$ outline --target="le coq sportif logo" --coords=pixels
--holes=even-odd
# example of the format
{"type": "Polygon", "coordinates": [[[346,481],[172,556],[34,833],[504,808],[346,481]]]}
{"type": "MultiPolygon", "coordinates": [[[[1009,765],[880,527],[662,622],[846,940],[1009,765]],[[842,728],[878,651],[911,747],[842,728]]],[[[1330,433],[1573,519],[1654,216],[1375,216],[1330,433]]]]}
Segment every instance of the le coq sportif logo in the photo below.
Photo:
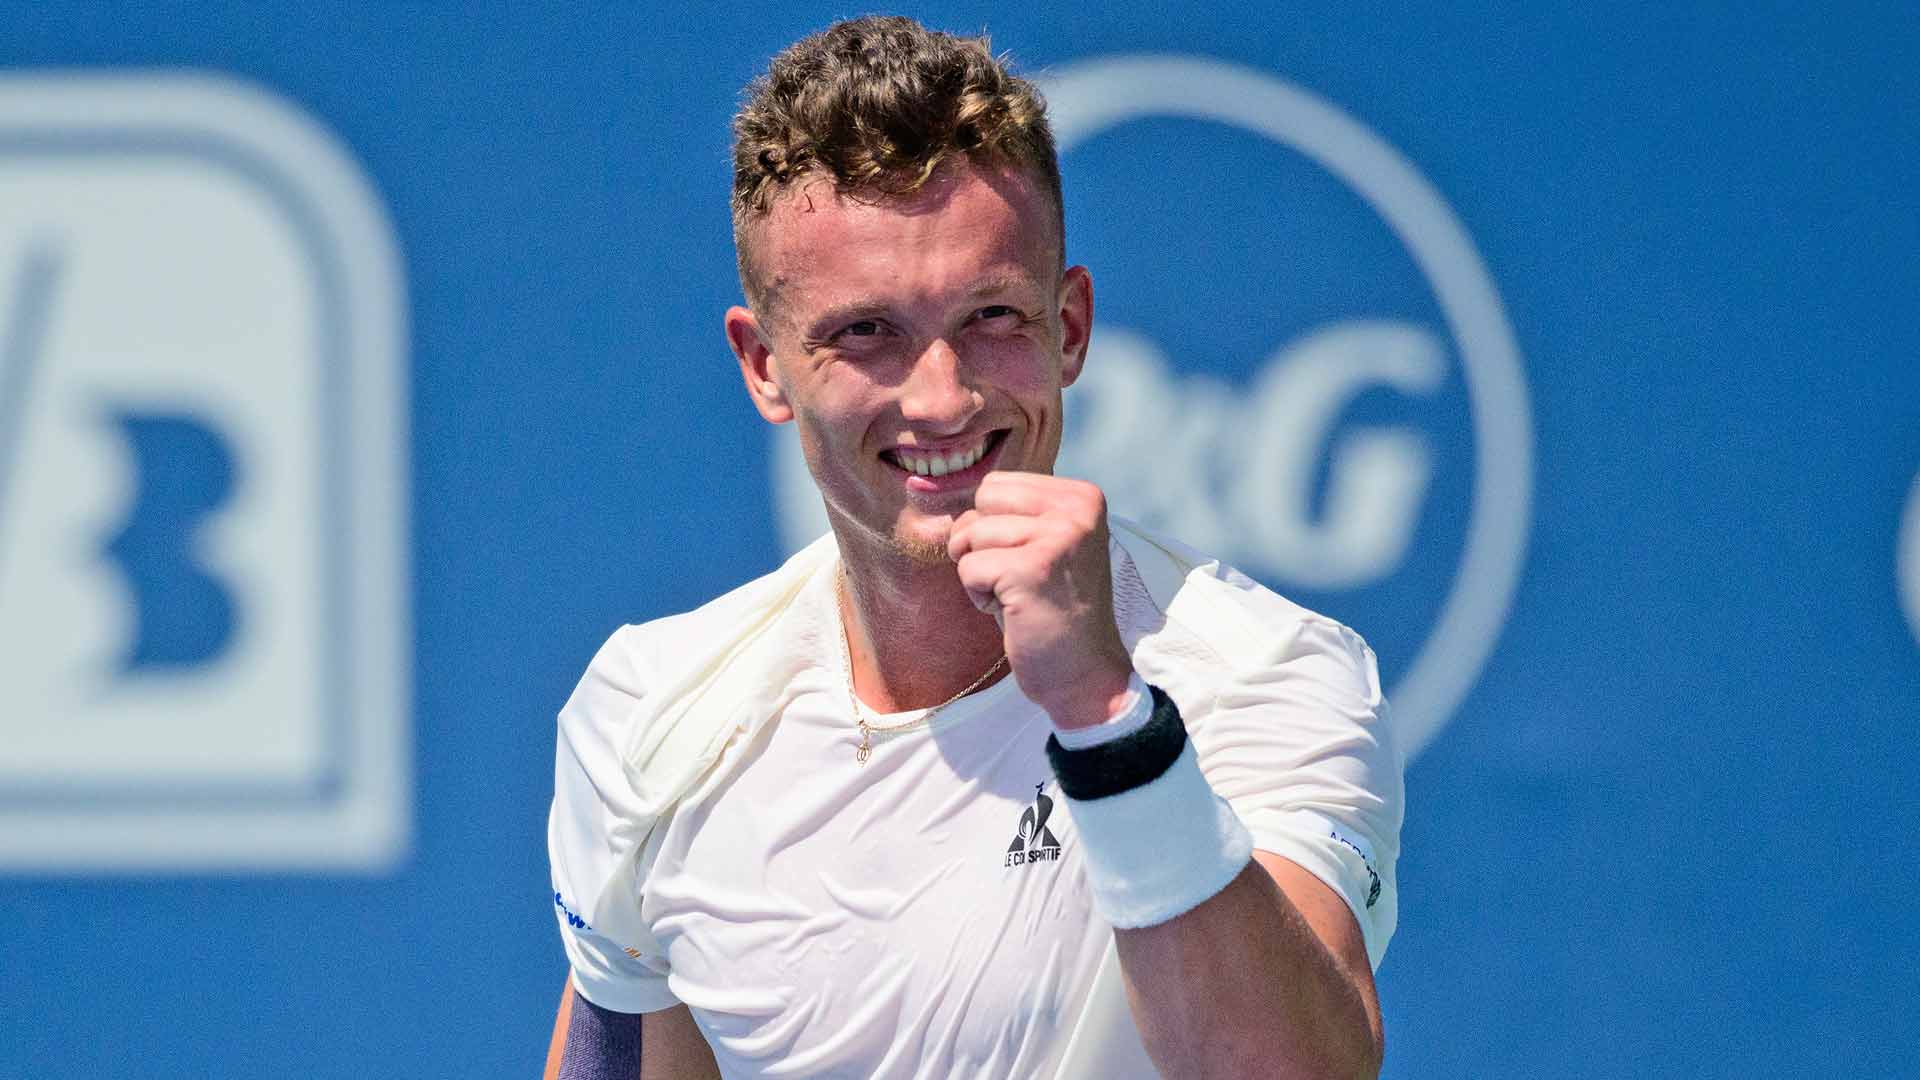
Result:
{"type": "Polygon", "coordinates": [[[1060,857],[1061,845],[1048,826],[1048,820],[1055,807],[1055,802],[1044,793],[1044,783],[1036,786],[1034,803],[1023,810],[1016,832],[1006,851],[1005,867],[1028,866],[1057,861],[1060,857]]]}

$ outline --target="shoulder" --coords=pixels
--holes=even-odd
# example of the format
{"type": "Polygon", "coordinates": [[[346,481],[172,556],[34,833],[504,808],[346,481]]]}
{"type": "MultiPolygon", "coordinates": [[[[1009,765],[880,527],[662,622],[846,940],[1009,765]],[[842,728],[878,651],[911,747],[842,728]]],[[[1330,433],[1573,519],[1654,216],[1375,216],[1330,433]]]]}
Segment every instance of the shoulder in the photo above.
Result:
{"type": "Polygon", "coordinates": [[[1404,802],[1403,768],[1373,654],[1360,635],[1337,621],[1297,605],[1217,560],[1122,520],[1114,525],[1116,614],[1142,677],[1164,689],[1180,708],[1205,776],[1253,832],[1256,848],[1296,863],[1339,893],[1359,923],[1371,962],[1377,967],[1397,923],[1396,867],[1404,802]]]}
{"type": "Polygon", "coordinates": [[[748,581],[695,608],[618,628],[598,650],[581,682],[581,688],[608,690],[619,696],[639,701],[653,687],[679,681],[688,671],[708,665],[770,622],[793,598],[809,577],[838,556],[830,534],[807,546],[775,570],[748,581]]]}
{"type": "Polygon", "coordinates": [[[1110,523],[1115,545],[1125,557],[1115,561],[1116,612],[1130,641],[1136,638],[1148,657],[1215,669],[1218,674],[1244,675],[1283,665],[1305,665],[1369,698],[1379,696],[1374,654],[1357,632],[1338,621],[1296,604],[1222,561],[1121,517],[1110,523]]]}
{"type": "Polygon", "coordinates": [[[609,789],[624,771],[645,806],[666,806],[713,756],[731,722],[739,698],[779,680],[782,635],[803,588],[837,560],[837,549],[829,535],[801,550],[778,569],[735,588],[693,610],[621,627],[602,645],[558,716],[560,755],[604,772],[609,789]]]}
{"type": "Polygon", "coordinates": [[[629,854],[709,764],[731,728],[733,714],[724,699],[766,665],[749,645],[778,623],[802,585],[821,565],[830,565],[835,549],[814,544],[774,572],[749,582],[693,610],[619,628],[601,646],[558,715],[552,840],[557,862],[594,868],[591,878],[607,868],[600,863],[629,854]]]}

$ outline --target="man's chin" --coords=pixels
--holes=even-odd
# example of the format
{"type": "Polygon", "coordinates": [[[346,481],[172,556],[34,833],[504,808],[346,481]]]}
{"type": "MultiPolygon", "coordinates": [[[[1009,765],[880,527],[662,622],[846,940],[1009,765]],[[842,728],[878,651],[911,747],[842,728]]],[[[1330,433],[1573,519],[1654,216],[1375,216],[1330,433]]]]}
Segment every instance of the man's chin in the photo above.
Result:
{"type": "Polygon", "coordinates": [[[937,533],[930,532],[897,530],[893,533],[891,538],[894,549],[900,554],[916,562],[929,565],[949,562],[948,549],[948,539],[950,527],[940,529],[937,533]]]}

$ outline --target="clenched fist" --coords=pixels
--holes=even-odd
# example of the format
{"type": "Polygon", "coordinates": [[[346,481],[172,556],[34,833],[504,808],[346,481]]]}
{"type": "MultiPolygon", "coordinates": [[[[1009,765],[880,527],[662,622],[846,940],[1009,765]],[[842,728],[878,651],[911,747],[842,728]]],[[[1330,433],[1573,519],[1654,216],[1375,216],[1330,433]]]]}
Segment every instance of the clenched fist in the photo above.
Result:
{"type": "Polygon", "coordinates": [[[947,550],[974,605],[997,616],[1008,661],[1023,693],[1047,710],[1057,728],[1070,729],[1104,722],[1121,706],[1133,668],[1113,615],[1105,497],[1097,485],[1038,473],[992,471],[980,481],[972,508],[955,519],[947,550]]]}

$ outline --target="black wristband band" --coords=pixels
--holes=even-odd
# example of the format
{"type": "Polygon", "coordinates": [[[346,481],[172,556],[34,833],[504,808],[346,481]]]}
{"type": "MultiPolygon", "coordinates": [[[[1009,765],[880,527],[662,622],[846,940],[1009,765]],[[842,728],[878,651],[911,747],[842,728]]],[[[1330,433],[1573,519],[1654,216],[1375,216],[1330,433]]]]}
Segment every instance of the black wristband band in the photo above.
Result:
{"type": "Polygon", "coordinates": [[[1149,783],[1161,776],[1183,752],[1188,738],[1179,711],[1170,698],[1157,687],[1149,686],[1153,704],[1151,719],[1137,731],[1113,741],[1084,749],[1069,750],[1050,734],[1045,750],[1063,793],[1069,798],[1083,801],[1109,797],[1149,783]]]}

